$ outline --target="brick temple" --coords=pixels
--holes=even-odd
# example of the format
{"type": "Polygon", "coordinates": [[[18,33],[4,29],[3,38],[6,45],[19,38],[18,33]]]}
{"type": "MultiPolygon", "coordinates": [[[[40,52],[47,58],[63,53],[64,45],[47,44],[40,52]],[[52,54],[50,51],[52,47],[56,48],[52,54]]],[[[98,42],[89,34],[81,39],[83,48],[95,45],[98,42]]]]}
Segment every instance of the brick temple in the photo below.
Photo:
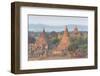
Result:
{"type": "Polygon", "coordinates": [[[39,37],[35,43],[35,48],[40,49],[48,49],[48,45],[46,35],[45,30],[44,28],[42,34],[41,32],[39,37]]]}
{"type": "Polygon", "coordinates": [[[66,26],[61,40],[57,47],[57,49],[62,50],[68,48],[70,41],[69,40],[69,36],[67,26],[66,26]]]}
{"type": "Polygon", "coordinates": [[[63,29],[65,29],[62,37],[58,45],[54,50],[53,54],[62,54],[65,49],[67,49],[70,43],[68,30],[66,25],[65,28],[63,29]]]}
{"type": "Polygon", "coordinates": [[[80,33],[77,26],[75,26],[73,30],[73,36],[78,37],[80,37],[80,33]]]}

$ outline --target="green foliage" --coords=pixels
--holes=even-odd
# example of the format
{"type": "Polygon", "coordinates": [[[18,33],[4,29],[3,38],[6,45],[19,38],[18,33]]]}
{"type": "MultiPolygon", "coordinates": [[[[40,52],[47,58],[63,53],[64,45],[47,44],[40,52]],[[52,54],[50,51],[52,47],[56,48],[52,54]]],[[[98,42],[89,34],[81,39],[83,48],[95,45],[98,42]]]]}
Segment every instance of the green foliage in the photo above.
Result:
{"type": "Polygon", "coordinates": [[[71,51],[75,51],[76,49],[80,49],[87,50],[87,37],[85,36],[86,37],[82,36],[80,37],[72,38],[74,37],[70,38],[70,44],[68,49],[71,51]]]}
{"type": "Polygon", "coordinates": [[[84,48],[82,49],[87,50],[87,46],[89,45],[85,44],[82,44],[84,45],[80,45],[79,48],[84,48]]]}
{"type": "Polygon", "coordinates": [[[60,40],[56,37],[55,36],[52,40],[53,45],[54,44],[57,44],[59,41],[60,40]]]}

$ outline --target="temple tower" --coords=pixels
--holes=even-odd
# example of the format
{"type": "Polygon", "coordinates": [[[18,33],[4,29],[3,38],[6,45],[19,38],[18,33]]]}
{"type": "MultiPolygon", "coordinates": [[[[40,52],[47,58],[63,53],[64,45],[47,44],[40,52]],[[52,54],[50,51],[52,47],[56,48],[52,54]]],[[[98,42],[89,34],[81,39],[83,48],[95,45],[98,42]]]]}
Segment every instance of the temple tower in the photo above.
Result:
{"type": "Polygon", "coordinates": [[[68,30],[66,25],[64,31],[62,38],[61,39],[61,40],[56,48],[55,50],[54,48],[53,54],[57,55],[61,55],[65,52],[63,51],[66,50],[69,46],[70,42],[69,39],[69,35],[68,30]]]}
{"type": "Polygon", "coordinates": [[[58,46],[56,47],[61,50],[68,48],[70,41],[69,40],[69,36],[67,26],[65,26],[65,29],[61,40],[58,46]]]}
{"type": "Polygon", "coordinates": [[[40,35],[35,44],[35,48],[40,49],[48,49],[48,45],[46,35],[45,30],[44,28],[42,33],[40,33],[40,35]]]}
{"type": "Polygon", "coordinates": [[[75,26],[73,32],[73,36],[78,37],[80,36],[80,33],[77,26],[75,26]]]}

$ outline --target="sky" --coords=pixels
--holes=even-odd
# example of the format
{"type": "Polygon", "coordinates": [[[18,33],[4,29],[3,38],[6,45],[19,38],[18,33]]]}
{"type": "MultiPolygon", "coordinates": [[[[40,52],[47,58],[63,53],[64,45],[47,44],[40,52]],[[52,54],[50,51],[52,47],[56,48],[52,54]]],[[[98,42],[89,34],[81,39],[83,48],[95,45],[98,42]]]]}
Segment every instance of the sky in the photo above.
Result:
{"type": "MultiPolygon", "coordinates": [[[[61,31],[63,28],[64,26],[69,25],[75,25],[79,26],[80,29],[84,28],[85,29],[84,27],[88,27],[88,17],[79,17],[71,16],[73,17],[69,16],[52,16],[38,15],[29,15],[28,18],[29,31],[39,31],[44,28],[47,29],[45,28],[49,29],[47,31],[57,30],[61,31]],[[40,28],[39,26],[40,24],[40,28]],[[60,29],[61,27],[61,30],[60,29]]],[[[71,31],[71,26],[70,29],[71,31]]],[[[87,31],[87,28],[86,29],[87,31]]]]}

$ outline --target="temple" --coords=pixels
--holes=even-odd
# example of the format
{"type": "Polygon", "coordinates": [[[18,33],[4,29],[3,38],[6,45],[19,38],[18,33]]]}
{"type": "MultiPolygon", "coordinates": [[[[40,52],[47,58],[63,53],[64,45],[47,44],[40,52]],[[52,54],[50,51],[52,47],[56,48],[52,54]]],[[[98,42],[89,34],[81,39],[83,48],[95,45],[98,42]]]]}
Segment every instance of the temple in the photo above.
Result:
{"type": "Polygon", "coordinates": [[[58,49],[63,50],[67,48],[68,48],[70,42],[69,41],[69,36],[67,26],[65,26],[65,29],[61,40],[57,47],[58,49]]]}
{"type": "Polygon", "coordinates": [[[45,30],[44,28],[42,33],[40,33],[40,35],[36,42],[35,43],[35,48],[38,49],[48,49],[48,45],[46,35],[45,30]]]}
{"type": "Polygon", "coordinates": [[[68,48],[70,43],[68,30],[66,25],[65,28],[65,29],[62,37],[57,47],[56,46],[56,50],[55,48],[53,54],[62,54],[64,50],[68,48]]]}
{"type": "Polygon", "coordinates": [[[79,37],[80,35],[80,33],[77,26],[75,25],[73,32],[73,36],[75,37],[79,37]]]}

